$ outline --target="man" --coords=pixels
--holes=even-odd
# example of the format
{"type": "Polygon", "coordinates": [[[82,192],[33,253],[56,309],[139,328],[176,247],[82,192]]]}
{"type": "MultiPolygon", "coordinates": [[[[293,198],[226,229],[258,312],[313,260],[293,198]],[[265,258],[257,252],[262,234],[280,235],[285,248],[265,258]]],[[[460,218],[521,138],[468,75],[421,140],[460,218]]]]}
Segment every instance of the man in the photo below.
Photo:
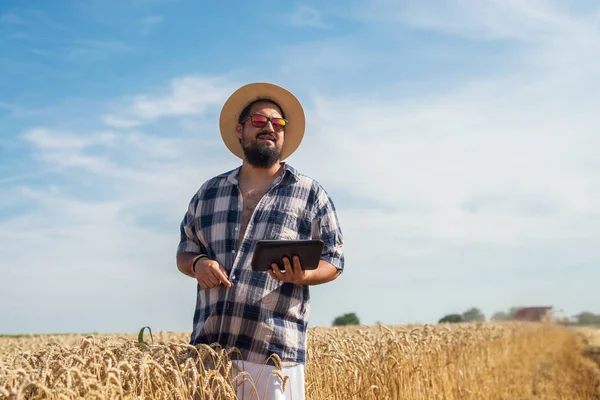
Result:
{"type": "Polygon", "coordinates": [[[197,279],[197,299],[191,338],[191,345],[218,343],[227,348],[235,347],[242,355],[239,366],[253,377],[259,399],[304,399],[304,368],[306,360],[306,334],[309,312],[309,286],[335,280],[344,269],[343,239],[333,203],[323,188],[314,180],[300,173],[283,161],[298,148],[304,135],[305,119],[303,108],[295,96],[281,87],[266,83],[254,83],[242,87],[233,93],[223,106],[220,118],[221,136],[228,149],[243,161],[240,167],[212,178],[203,184],[191,200],[180,227],[181,238],[177,251],[177,267],[184,274],[197,279]],[[316,270],[302,270],[300,260],[282,259],[285,271],[273,267],[267,272],[253,271],[250,264],[256,242],[265,239],[322,239],[325,246],[316,270]],[[289,376],[284,394],[280,380],[268,374],[274,370],[272,355],[280,357],[283,368],[280,374],[289,376]]]}

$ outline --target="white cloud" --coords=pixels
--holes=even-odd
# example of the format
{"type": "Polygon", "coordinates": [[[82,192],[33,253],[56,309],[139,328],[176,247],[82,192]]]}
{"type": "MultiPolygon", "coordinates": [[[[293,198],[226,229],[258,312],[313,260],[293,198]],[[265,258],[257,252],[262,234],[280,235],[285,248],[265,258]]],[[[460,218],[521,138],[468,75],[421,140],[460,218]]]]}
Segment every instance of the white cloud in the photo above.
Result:
{"type": "Polygon", "coordinates": [[[164,117],[179,116],[202,115],[212,106],[222,105],[228,96],[233,92],[234,88],[229,81],[222,78],[204,78],[191,76],[174,79],[171,83],[169,93],[164,94],[144,95],[135,96],[131,101],[130,109],[125,111],[125,116],[110,116],[118,119],[131,117],[145,121],[149,121],[164,117]]]}
{"type": "MultiPolygon", "coordinates": [[[[139,131],[122,132],[118,135],[111,132],[99,132],[86,134],[73,132],[56,131],[44,128],[34,128],[23,133],[21,137],[35,146],[37,159],[48,166],[82,171],[94,178],[100,177],[115,179],[111,185],[115,187],[122,185],[127,188],[142,186],[149,192],[174,185],[180,185],[188,179],[193,180],[196,173],[194,166],[199,153],[203,155],[203,160],[215,174],[222,172],[228,167],[219,158],[225,156],[225,150],[217,147],[219,142],[205,139],[201,136],[191,138],[180,135],[173,137],[165,137],[155,136],[139,131]],[[89,153],[92,148],[96,149],[94,153],[89,153]]],[[[161,193],[152,196],[162,197],[161,193]]]]}
{"type": "MultiPolygon", "coordinates": [[[[417,98],[398,102],[326,97],[316,98],[312,112],[310,148],[296,158],[309,165],[308,158],[318,156],[336,167],[313,172],[335,186],[346,189],[355,196],[367,197],[396,210],[381,214],[381,226],[392,225],[401,231],[410,231],[418,235],[466,242],[482,240],[515,245],[544,238],[578,235],[577,225],[566,228],[583,215],[593,215],[600,201],[600,169],[585,167],[595,159],[595,149],[600,147],[600,140],[595,131],[600,119],[591,107],[573,108],[573,98],[552,96],[573,89],[573,83],[563,87],[560,82],[547,77],[545,85],[501,80],[482,91],[474,87],[444,96],[417,98]]],[[[586,94],[585,82],[600,75],[583,78],[577,103],[596,104],[599,96],[586,94]]],[[[373,221],[374,215],[364,214],[364,218],[373,221]]]]}
{"type": "Polygon", "coordinates": [[[355,16],[360,19],[374,21],[396,21],[412,27],[442,31],[447,33],[465,36],[476,40],[499,39],[517,39],[523,41],[534,41],[554,38],[558,35],[564,35],[580,29],[581,16],[574,22],[568,10],[557,8],[553,1],[537,0],[525,2],[516,0],[467,0],[463,1],[439,0],[427,3],[409,2],[397,2],[389,0],[377,0],[355,8],[355,16]]]}
{"type": "Polygon", "coordinates": [[[204,180],[229,168],[223,153],[207,146],[201,138],[164,138],[137,131],[122,132],[117,136],[100,133],[67,132],[35,127],[20,136],[35,147],[35,155],[30,164],[33,169],[56,171],[53,179],[37,185],[24,183],[8,186],[0,193],[0,203],[4,210],[25,209],[0,218],[0,268],[5,279],[0,280],[0,302],[3,306],[3,317],[16,322],[3,327],[3,333],[77,330],[88,331],[134,331],[141,326],[150,325],[156,330],[190,330],[193,311],[195,282],[178,272],[175,265],[175,252],[179,235],[178,225],[193,194],[204,180]],[[37,317],[17,323],[18,315],[36,316],[41,308],[52,320],[37,317]],[[159,293],[169,293],[168,307],[159,293]],[[14,282],[29,282],[17,290],[14,282]],[[74,312],[81,315],[76,321],[70,319],[74,312]],[[203,156],[201,170],[197,163],[199,155],[203,156]],[[19,307],[7,307],[18,302],[19,307]],[[53,304],[47,308],[39,304],[53,304]]]}
{"type": "Polygon", "coordinates": [[[95,201],[80,201],[58,190],[28,190],[21,194],[21,199],[37,205],[36,211],[0,223],[0,236],[4,279],[0,280],[0,289],[4,295],[0,297],[4,316],[16,322],[3,326],[3,332],[62,332],[74,329],[85,331],[103,331],[119,325],[121,330],[132,331],[149,324],[156,330],[189,329],[182,321],[189,319],[193,302],[193,282],[183,281],[174,264],[174,234],[135,226],[131,220],[131,212],[121,200],[95,201]],[[173,291],[172,298],[183,306],[166,311],[161,304],[161,296],[152,295],[175,285],[179,286],[191,283],[188,293],[173,291]],[[39,310],[53,317],[48,320],[40,319],[38,315],[39,310]],[[72,319],[75,312],[78,316],[76,324],[72,319]],[[157,276],[162,283],[160,289],[156,281],[157,276]],[[15,282],[27,282],[24,286],[15,282]],[[22,314],[31,317],[22,319],[22,314]],[[8,297],[11,303],[4,303],[8,297]]]}
{"type": "Polygon", "coordinates": [[[24,132],[21,136],[38,148],[47,149],[65,150],[82,149],[86,147],[97,145],[114,145],[116,141],[117,137],[114,133],[108,132],[99,132],[84,136],[80,134],[67,133],[54,131],[43,128],[34,128],[24,132]]]}

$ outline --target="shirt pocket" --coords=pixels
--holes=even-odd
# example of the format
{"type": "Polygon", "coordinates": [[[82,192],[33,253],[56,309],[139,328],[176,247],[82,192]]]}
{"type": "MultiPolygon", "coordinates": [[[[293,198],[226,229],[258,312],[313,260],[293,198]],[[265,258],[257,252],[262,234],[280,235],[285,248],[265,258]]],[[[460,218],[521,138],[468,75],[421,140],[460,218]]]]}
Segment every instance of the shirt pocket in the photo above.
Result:
{"type": "Polygon", "coordinates": [[[268,228],[267,235],[269,240],[302,240],[311,239],[312,233],[312,220],[310,212],[302,208],[285,207],[272,210],[273,214],[268,228]]]}

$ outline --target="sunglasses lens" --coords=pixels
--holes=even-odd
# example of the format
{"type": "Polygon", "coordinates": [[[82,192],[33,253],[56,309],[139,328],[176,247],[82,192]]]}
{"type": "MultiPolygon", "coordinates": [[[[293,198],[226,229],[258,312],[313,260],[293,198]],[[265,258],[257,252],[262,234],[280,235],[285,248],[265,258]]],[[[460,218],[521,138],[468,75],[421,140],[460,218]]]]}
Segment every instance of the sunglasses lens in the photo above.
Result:
{"type": "Polygon", "coordinates": [[[273,128],[278,131],[280,131],[284,129],[286,125],[286,121],[284,119],[278,118],[274,118],[272,121],[273,128]]]}
{"type": "MultiPolygon", "coordinates": [[[[255,114],[257,115],[252,115],[250,119],[253,126],[259,128],[261,128],[265,126],[269,120],[267,117],[261,115],[255,114]]],[[[282,118],[272,118],[271,123],[275,131],[283,131],[286,125],[286,120],[282,118]]]]}
{"type": "Polygon", "coordinates": [[[253,115],[251,118],[251,122],[254,127],[260,127],[258,128],[265,126],[267,122],[267,118],[263,116],[259,115],[253,115]]]}

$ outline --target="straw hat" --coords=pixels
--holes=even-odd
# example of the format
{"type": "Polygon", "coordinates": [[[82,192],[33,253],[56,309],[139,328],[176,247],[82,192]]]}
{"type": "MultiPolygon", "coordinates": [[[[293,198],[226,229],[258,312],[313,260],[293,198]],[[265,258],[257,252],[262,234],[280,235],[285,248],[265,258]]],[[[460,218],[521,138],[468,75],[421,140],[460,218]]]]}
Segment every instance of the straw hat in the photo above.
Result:
{"type": "Polygon", "coordinates": [[[225,103],[221,111],[220,118],[220,129],[222,138],[226,146],[233,154],[242,159],[244,156],[242,148],[236,133],[236,127],[238,123],[239,116],[245,107],[250,103],[256,100],[263,99],[268,99],[273,101],[279,105],[282,110],[284,115],[288,122],[285,129],[284,138],[284,143],[282,153],[282,160],[291,155],[298,147],[303,139],[305,128],[305,115],[301,104],[297,98],[289,91],[279,86],[270,83],[258,82],[245,85],[234,92],[225,103]]]}

